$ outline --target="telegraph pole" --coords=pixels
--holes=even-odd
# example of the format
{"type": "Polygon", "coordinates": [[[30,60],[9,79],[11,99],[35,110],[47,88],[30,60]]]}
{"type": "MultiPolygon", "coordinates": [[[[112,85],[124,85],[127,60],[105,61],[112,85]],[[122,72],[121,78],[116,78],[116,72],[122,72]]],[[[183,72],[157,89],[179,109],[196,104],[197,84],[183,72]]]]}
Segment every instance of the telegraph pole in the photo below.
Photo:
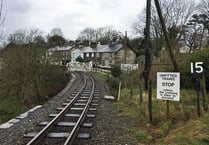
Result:
{"type": "Polygon", "coordinates": [[[151,66],[151,50],[150,33],[151,16],[151,0],[147,0],[146,15],[146,28],[144,30],[146,46],[145,49],[145,65],[143,75],[144,75],[145,89],[146,90],[148,91],[148,108],[149,120],[152,124],[152,89],[151,87],[152,83],[149,79],[150,70],[151,66]]]}
{"type": "Polygon", "coordinates": [[[96,65],[96,68],[98,64],[97,61],[97,50],[98,52],[97,47],[98,45],[97,42],[98,44],[97,39],[97,32],[96,35],[96,48],[95,59],[96,63],[95,61],[96,65]]]}
{"type": "Polygon", "coordinates": [[[150,58],[151,54],[150,56],[151,51],[150,48],[151,50],[150,46],[151,48],[150,43],[150,31],[151,15],[151,0],[147,0],[146,15],[146,28],[144,29],[145,39],[146,44],[145,53],[145,63],[144,72],[143,76],[144,74],[145,84],[145,90],[148,90],[149,86],[149,81],[150,65],[151,65],[150,58]]]}
{"type": "Polygon", "coordinates": [[[169,53],[173,64],[174,70],[176,72],[180,71],[179,70],[177,63],[174,57],[173,51],[172,50],[173,48],[170,41],[166,28],[165,22],[163,17],[162,14],[159,1],[158,0],[154,0],[157,11],[159,17],[160,23],[162,27],[162,30],[164,34],[166,43],[167,44],[169,53]]]}

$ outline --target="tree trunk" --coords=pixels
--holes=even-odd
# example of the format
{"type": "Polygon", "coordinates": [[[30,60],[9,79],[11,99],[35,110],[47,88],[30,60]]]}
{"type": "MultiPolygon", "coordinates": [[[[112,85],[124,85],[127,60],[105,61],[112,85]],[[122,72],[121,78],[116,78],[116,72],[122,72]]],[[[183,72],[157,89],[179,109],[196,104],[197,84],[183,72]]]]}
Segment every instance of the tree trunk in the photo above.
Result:
{"type": "Polygon", "coordinates": [[[173,48],[170,42],[167,31],[164,20],[162,14],[159,2],[157,1],[159,0],[154,0],[155,2],[155,4],[158,14],[162,28],[165,38],[168,48],[168,51],[171,58],[171,60],[173,64],[174,71],[177,72],[179,71],[178,65],[174,56],[173,49],[173,48]]]}
{"type": "Polygon", "coordinates": [[[139,84],[139,104],[143,103],[143,92],[141,82],[139,84]]]}

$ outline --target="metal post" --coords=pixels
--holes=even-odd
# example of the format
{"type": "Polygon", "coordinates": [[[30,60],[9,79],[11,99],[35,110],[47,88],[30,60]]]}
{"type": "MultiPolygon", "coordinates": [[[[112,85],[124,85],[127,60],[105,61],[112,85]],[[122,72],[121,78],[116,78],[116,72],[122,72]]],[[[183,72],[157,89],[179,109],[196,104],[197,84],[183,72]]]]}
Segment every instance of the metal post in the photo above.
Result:
{"type": "Polygon", "coordinates": [[[199,94],[200,88],[200,78],[198,75],[196,78],[196,84],[197,98],[197,114],[199,118],[200,116],[200,98],[199,94]]]}
{"type": "Polygon", "coordinates": [[[125,65],[127,61],[126,56],[127,58],[127,31],[125,31],[125,56],[124,61],[125,65]]]}
{"type": "Polygon", "coordinates": [[[169,109],[170,111],[169,107],[170,109],[169,104],[169,100],[166,100],[166,116],[168,120],[169,118],[170,115],[168,114],[170,114],[169,111],[170,113],[169,109]]]}

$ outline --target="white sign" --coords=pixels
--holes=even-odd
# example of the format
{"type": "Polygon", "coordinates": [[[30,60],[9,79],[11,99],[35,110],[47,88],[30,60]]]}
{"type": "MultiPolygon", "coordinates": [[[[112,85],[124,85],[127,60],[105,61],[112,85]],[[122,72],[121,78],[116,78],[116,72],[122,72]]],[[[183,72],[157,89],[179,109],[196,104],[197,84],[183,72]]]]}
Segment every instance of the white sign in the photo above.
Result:
{"type": "Polygon", "coordinates": [[[157,99],[168,100],[175,101],[179,101],[180,99],[180,73],[168,72],[158,72],[157,75],[157,99]]]}
{"type": "Polygon", "coordinates": [[[121,64],[121,70],[124,71],[128,71],[137,70],[138,68],[138,64],[121,64]]]}

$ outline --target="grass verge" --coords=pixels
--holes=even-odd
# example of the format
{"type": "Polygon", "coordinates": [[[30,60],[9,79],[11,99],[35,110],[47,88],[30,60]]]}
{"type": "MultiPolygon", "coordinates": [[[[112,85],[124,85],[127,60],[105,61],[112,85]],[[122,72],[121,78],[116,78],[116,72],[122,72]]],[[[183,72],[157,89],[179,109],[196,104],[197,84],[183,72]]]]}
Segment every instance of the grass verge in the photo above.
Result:
{"type": "Polygon", "coordinates": [[[202,114],[200,118],[197,117],[196,112],[196,95],[195,91],[191,90],[181,90],[181,102],[170,102],[170,115],[167,119],[166,112],[166,101],[158,100],[157,101],[155,91],[153,91],[153,96],[152,100],[153,104],[152,113],[153,111],[153,122],[149,123],[148,119],[147,94],[143,92],[143,103],[139,103],[139,98],[138,91],[134,89],[134,95],[130,97],[130,90],[126,89],[122,89],[121,98],[119,102],[117,102],[118,109],[118,113],[123,116],[131,118],[135,121],[135,125],[131,127],[132,132],[140,144],[166,145],[209,145],[209,126],[208,122],[209,118],[209,114],[207,112],[203,112],[203,110],[201,107],[201,112],[202,114]]]}
{"type": "Polygon", "coordinates": [[[24,112],[28,109],[25,106],[18,101],[12,98],[8,98],[10,97],[7,98],[0,101],[0,124],[6,121],[7,121],[12,118],[22,113],[23,112],[24,112]]]}

